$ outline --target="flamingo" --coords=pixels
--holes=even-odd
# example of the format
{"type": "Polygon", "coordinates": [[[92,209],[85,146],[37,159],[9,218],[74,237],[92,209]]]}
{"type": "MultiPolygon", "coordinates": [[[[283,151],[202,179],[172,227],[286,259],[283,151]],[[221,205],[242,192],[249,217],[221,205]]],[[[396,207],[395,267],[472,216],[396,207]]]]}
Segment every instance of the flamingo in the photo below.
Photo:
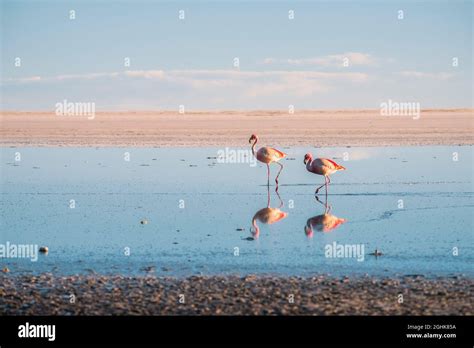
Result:
{"type": "Polygon", "coordinates": [[[269,165],[272,163],[276,163],[281,167],[275,179],[276,185],[277,185],[276,190],[278,190],[278,179],[281,172],[284,166],[278,162],[286,156],[286,154],[274,148],[268,147],[262,147],[256,151],[255,149],[258,138],[255,134],[252,134],[249,140],[249,144],[253,141],[252,150],[252,155],[256,156],[257,160],[267,165],[267,186],[269,186],[270,173],[270,169],[269,165]]]}
{"type": "Polygon", "coordinates": [[[331,206],[326,203],[322,203],[316,195],[315,197],[317,201],[325,206],[325,213],[308,219],[305,226],[304,230],[307,237],[312,238],[313,236],[314,229],[321,232],[329,232],[335,229],[348,220],[340,218],[331,214],[331,206]]]}
{"type": "Polygon", "coordinates": [[[252,234],[255,240],[259,237],[260,229],[257,224],[257,220],[258,221],[264,224],[273,224],[281,220],[285,219],[288,215],[288,213],[282,211],[279,209],[283,206],[283,202],[280,197],[277,190],[276,193],[280,201],[280,204],[278,208],[274,208],[270,207],[270,192],[268,186],[267,197],[267,207],[263,208],[256,212],[252,219],[252,223],[253,229],[251,229],[252,234]]]}
{"type": "Polygon", "coordinates": [[[288,213],[282,211],[278,208],[267,207],[260,210],[256,212],[252,220],[252,224],[253,228],[252,233],[255,239],[259,237],[260,229],[257,224],[257,220],[264,224],[272,224],[277,222],[287,217],[288,213]]]}
{"type": "Polygon", "coordinates": [[[313,160],[312,153],[307,153],[304,158],[304,164],[306,165],[306,169],[310,172],[316,174],[325,176],[325,184],[321,185],[316,189],[315,194],[317,195],[320,189],[324,186],[326,187],[326,196],[328,192],[328,185],[330,184],[330,180],[329,175],[330,175],[340,170],[346,170],[346,168],[329,159],[323,158],[317,158],[313,160]]]}

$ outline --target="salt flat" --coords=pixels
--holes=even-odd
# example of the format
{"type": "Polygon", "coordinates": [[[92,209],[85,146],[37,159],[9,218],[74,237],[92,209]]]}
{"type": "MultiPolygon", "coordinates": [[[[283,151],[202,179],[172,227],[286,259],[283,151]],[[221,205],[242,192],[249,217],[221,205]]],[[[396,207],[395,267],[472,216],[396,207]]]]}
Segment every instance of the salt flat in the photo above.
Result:
{"type": "Polygon", "coordinates": [[[166,147],[245,146],[251,133],[259,134],[261,144],[280,146],[397,146],[420,145],[473,145],[473,109],[457,109],[455,110],[422,110],[418,118],[410,116],[382,116],[380,110],[339,110],[327,111],[305,110],[290,114],[286,111],[242,111],[188,112],[180,114],[176,111],[155,111],[99,112],[92,118],[85,116],[58,116],[53,112],[13,112],[5,111],[1,112],[0,146],[73,146],[77,147],[92,146],[117,147],[125,146],[142,147],[166,147]]]}

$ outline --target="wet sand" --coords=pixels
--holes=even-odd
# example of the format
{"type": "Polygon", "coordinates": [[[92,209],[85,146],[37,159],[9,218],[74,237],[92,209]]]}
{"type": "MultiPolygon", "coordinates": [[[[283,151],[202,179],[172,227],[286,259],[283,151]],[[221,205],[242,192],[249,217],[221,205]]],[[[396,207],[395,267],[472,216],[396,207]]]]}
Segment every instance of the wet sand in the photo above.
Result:
{"type": "Polygon", "coordinates": [[[248,276],[243,278],[235,276],[224,277],[220,276],[207,277],[199,276],[184,278],[130,277],[93,275],[60,277],[45,273],[39,276],[15,276],[11,274],[1,274],[0,279],[0,313],[7,315],[472,315],[474,279],[460,277],[429,279],[419,276],[409,276],[396,279],[380,279],[365,277],[352,279],[346,278],[330,278],[322,276],[306,278],[293,277],[248,276]],[[76,294],[75,304],[70,302],[70,294],[76,294]],[[403,303],[399,303],[399,294],[403,294],[403,303]],[[180,303],[180,294],[184,296],[184,303],[180,303]],[[289,298],[293,294],[294,304],[289,298]]]}
{"type": "Polygon", "coordinates": [[[262,144],[285,146],[395,146],[428,145],[469,145],[474,143],[473,128],[473,109],[457,109],[455,110],[422,110],[419,120],[409,116],[381,116],[379,110],[325,111],[296,111],[294,115],[284,111],[244,111],[188,112],[182,114],[170,111],[159,111],[101,112],[96,114],[94,119],[89,119],[85,116],[57,116],[52,112],[0,112],[0,146],[95,146],[112,147],[125,146],[142,147],[243,146],[247,146],[250,134],[257,133],[260,137],[262,144]]]}

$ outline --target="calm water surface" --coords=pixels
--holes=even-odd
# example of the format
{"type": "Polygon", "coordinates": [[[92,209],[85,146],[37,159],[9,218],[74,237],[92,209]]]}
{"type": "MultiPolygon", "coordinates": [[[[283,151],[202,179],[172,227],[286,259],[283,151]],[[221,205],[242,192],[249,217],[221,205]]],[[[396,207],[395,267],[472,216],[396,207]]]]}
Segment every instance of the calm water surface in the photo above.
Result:
{"type": "MultiPolygon", "coordinates": [[[[35,244],[49,246],[49,255],[40,255],[37,263],[26,259],[0,258],[1,267],[8,266],[13,273],[53,272],[58,274],[97,273],[130,275],[151,274],[174,276],[198,274],[277,274],[306,276],[315,274],[392,276],[414,274],[437,276],[465,274],[472,277],[474,256],[473,150],[471,146],[453,147],[435,147],[331,148],[284,148],[289,157],[282,162],[285,167],[280,177],[279,196],[275,192],[274,182],[266,189],[266,166],[217,162],[217,148],[117,148],[107,149],[85,148],[1,148],[0,243],[35,244]],[[315,185],[324,183],[323,178],[307,172],[303,163],[304,154],[310,150],[314,155],[332,158],[348,169],[333,175],[326,206],[324,192],[318,202],[314,196],[315,185]],[[334,244],[364,246],[363,262],[355,257],[331,258],[325,257],[325,247],[334,244]],[[254,238],[253,218],[259,230],[258,238],[254,238]],[[380,257],[369,255],[376,249],[383,251],[380,257]],[[21,161],[15,161],[16,152],[21,154],[21,161]],[[75,200],[75,208],[70,208],[71,200],[75,200]],[[453,248],[457,248],[458,256],[453,255],[453,248]]],[[[272,168],[272,178],[278,170],[276,166],[272,168]]]]}

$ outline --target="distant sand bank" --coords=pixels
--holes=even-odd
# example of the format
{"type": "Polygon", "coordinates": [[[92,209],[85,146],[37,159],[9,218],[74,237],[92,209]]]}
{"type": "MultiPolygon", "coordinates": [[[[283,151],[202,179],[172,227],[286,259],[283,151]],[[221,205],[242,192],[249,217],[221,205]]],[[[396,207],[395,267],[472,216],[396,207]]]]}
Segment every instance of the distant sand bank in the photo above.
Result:
{"type": "Polygon", "coordinates": [[[474,127],[473,109],[458,109],[456,110],[422,110],[419,120],[409,116],[382,116],[378,110],[330,111],[298,111],[292,114],[281,111],[231,111],[209,112],[188,112],[184,114],[169,111],[105,112],[98,112],[93,119],[83,116],[58,116],[51,112],[11,112],[5,111],[0,113],[0,146],[85,146],[114,147],[126,146],[137,147],[165,147],[248,146],[248,138],[253,132],[259,135],[261,144],[284,146],[396,146],[429,145],[474,145],[474,127]]]}

